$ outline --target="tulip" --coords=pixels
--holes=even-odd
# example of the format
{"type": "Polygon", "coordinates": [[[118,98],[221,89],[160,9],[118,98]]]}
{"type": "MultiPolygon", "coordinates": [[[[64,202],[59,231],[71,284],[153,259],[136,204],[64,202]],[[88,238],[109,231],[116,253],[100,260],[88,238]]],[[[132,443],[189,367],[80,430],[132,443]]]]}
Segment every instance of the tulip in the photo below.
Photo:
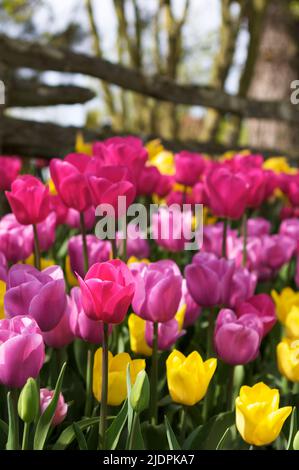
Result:
{"type": "MultiPolygon", "coordinates": [[[[64,223],[71,227],[72,228],[80,229],[81,227],[81,223],[80,214],[77,210],[70,208],[69,208],[65,216],[64,223]]],[[[92,230],[95,224],[95,211],[93,207],[91,207],[87,209],[87,210],[83,212],[83,216],[84,224],[86,228],[86,230],[92,230]]]]}
{"type": "Polygon", "coordinates": [[[130,338],[130,348],[136,355],[151,356],[152,354],[152,348],[149,347],[146,341],[145,337],[146,321],[139,317],[139,316],[132,313],[129,317],[128,322],[130,338]]]}
{"type": "MultiPolygon", "coordinates": [[[[59,195],[54,194],[56,195],[51,194],[50,197],[50,211],[55,213],[56,217],[56,226],[58,226],[66,223],[66,219],[69,211],[70,209],[66,206],[62,200],[59,195]]],[[[77,211],[74,212],[77,213],[77,211]]]]}
{"type": "Polygon", "coordinates": [[[4,305],[4,299],[6,291],[6,282],[0,280],[0,319],[1,319],[5,318],[4,305]]]}
{"type": "MultiPolygon", "coordinates": [[[[64,420],[67,414],[68,410],[68,406],[65,402],[63,395],[60,393],[54,416],[52,422],[52,426],[56,426],[62,423],[64,420]]],[[[40,388],[40,409],[42,415],[48,407],[53,398],[54,394],[54,391],[46,388],[42,388],[41,390],[40,388]]]]}
{"type": "Polygon", "coordinates": [[[295,292],[294,290],[289,287],[283,288],[280,294],[274,290],[271,291],[271,295],[275,303],[276,307],[276,313],[279,320],[283,324],[285,324],[288,315],[290,311],[293,306],[299,306],[299,292],[295,292]]]}
{"type": "Polygon", "coordinates": [[[137,375],[135,383],[132,388],[130,395],[130,403],[133,410],[134,411],[139,414],[143,411],[148,408],[150,396],[150,386],[147,374],[146,374],[145,370],[141,370],[137,375]]]}
{"type": "Polygon", "coordinates": [[[150,196],[155,192],[160,180],[161,175],[158,169],[154,166],[145,166],[142,170],[142,171],[137,181],[137,194],[140,195],[150,196]]]}
{"type": "Polygon", "coordinates": [[[254,168],[247,171],[246,176],[249,186],[248,192],[247,207],[254,208],[258,208],[263,202],[267,196],[267,181],[268,175],[262,169],[258,168],[254,168]]]}
{"type": "Polygon", "coordinates": [[[33,250],[33,234],[32,227],[19,224],[14,214],[7,214],[1,219],[0,224],[0,251],[5,254],[7,261],[14,263],[24,260],[30,256],[33,250]]]}
{"type": "Polygon", "coordinates": [[[198,154],[185,151],[183,151],[175,155],[175,178],[178,183],[188,186],[193,186],[199,181],[200,177],[204,170],[205,166],[205,162],[202,156],[198,154]]]}
{"type": "Polygon", "coordinates": [[[290,237],[285,235],[277,234],[275,235],[262,237],[263,245],[263,251],[264,263],[268,265],[272,270],[277,270],[281,268],[284,264],[288,263],[294,254],[296,249],[296,242],[290,237]]]}
{"type": "Polygon", "coordinates": [[[8,156],[0,156],[0,165],[1,169],[0,176],[0,191],[6,190],[10,189],[13,182],[17,177],[21,169],[21,161],[18,157],[8,156]]]}
{"type": "Polygon", "coordinates": [[[15,179],[11,186],[11,192],[6,191],[6,195],[12,210],[18,222],[24,225],[35,225],[44,221],[50,213],[50,203],[49,188],[36,178],[30,175],[23,175],[15,179]]]}
{"type": "MultiPolygon", "coordinates": [[[[106,241],[99,240],[96,236],[92,235],[87,235],[86,239],[88,255],[89,262],[91,266],[96,263],[108,261],[110,257],[111,250],[111,246],[110,242],[106,241]]],[[[82,278],[84,275],[84,270],[83,247],[83,241],[81,235],[77,235],[70,238],[68,244],[68,251],[70,258],[70,265],[73,273],[78,273],[82,278]]]]}
{"type": "Polygon", "coordinates": [[[87,210],[92,204],[85,171],[87,166],[91,158],[84,154],[71,154],[66,157],[64,161],[57,159],[51,160],[50,167],[51,176],[53,180],[58,193],[64,204],[69,208],[75,209],[81,213],[87,210]]]}
{"type": "Polygon", "coordinates": [[[238,318],[232,310],[228,309],[221,309],[217,317],[214,334],[214,345],[218,356],[225,362],[232,365],[244,365],[254,360],[258,356],[263,332],[263,324],[257,315],[248,313],[243,315],[238,318]]]}
{"type": "Polygon", "coordinates": [[[247,222],[247,234],[249,237],[254,236],[252,237],[256,236],[269,235],[271,230],[271,224],[268,220],[261,217],[257,217],[255,218],[250,218],[247,222]]]}
{"type": "MultiPolygon", "coordinates": [[[[70,316],[69,320],[70,324],[70,328],[74,336],[90,343],[95,344],[101,344],[103,341],[103,323],[96,321],[90,319],[85,313],[83,309],[80,289],[78,287],[74,287],[71,291],[70,302],[69,306],[70,310],[70,316]]],[[[113,332],[112,331],[112,325],[109,325],[109,333],[113,332]]]]}
{"type": "Polygon", "coordinates": [[[287,219],[283,220],[280,226],[279,231],[280,234],[283,235],[290,237],[296,241],[297,245],[299,244],[299,220],[296,218],[289,218],[291,219],[287,219]]]}
{"type": "MultiPolygon", "coordinates": [[[[130,375],[132,386],[135,383],[137,376],[140,371],[145,369],[145,360],[141,359],[132,360],[128,353],[121,353],[114,356],[109,350],[108,359],[108,404],[112,406],[118,406],[125,400],[127,396],[126,374],[128,363],[130,366],[130,375]]],[[[99,402],[101,402],[102,364],[102,348],[99,348],[95,354],[93,374],[93,391],[94,395],[99,402]]]]}
{"type": "Polygon", "coordinates": [[[270,296],[262,293],[249,298],[244,302],[242,302],[237,305],[236,312],[238,317],[247,314],[253,314],[259,317],[263,324],[263,337],[271,331],[276,322],[275,305],[270,296]]]}
{"type": "Polygon", "coordinates": [[[249,298],[253,296],[257,283],[257,277],[255,273],[251,273],[245,268],[240,267],[236,267],[231,280],[230,287],[228,294],[228,299],[223,302],[224,304],[230,306],[228,307],[234,308],[241,302],[245,301],[249,298]]]}
{"type": "MultiPolygon", "coordinates": [[[[149,243],[147,239],[143,237],[143,235],[138,226],[130,222],[127,227],[126,242],[126,250],[127,258],[135,257],[139,259],[145,258],[149,258],[150,254],[150,247],[149,243]]],[[[121,232],[118,232],[117,236],[117,240],[118,254],[123,255],[122,239],[125,235],[121,232]]]]}
{"type": "Polygon", "coordinates": [[[2,281],[6,282],[7,278],[8,269],[8,265],[7,260],[4,254],[0,251],[0,282],[2,281]]]}
{"type": "Polygon", "coordinates": [[[174,262],[164,260],[149,264],[141,265],[139,271],[136,267],[131,268],[135,279],[135,294],[132,303],[134,312],[142,318],[149,321],[162,323],[171,320],[175,315],[178,309],[181,298],[182,278],[180,273],[174,262]]]}
{"type": "MultiPolygon", "coordinates": [[[[163,351],[167,351],[176,343],[179,338],[185,334],[185,331],[181,329],[177,320],[176,319],[172,319],[167,322],[162,323],[158,324],[158,350],[163,351]]],[[[152,322],[146,322],[145,333],[145,338],[147,343],[151,348],[153,347],[154,327],[152,322]]]]}
{"type": "Polygon", "coordinates": [[[206,253],[202,253],[194,256],[191,264],[185,267],[185,275],[189,292],[197,304],[206,307],[210,307],[223,304],[229,297],[230,290],[235,267],[233,262],[222,259],[217,259],[214,255],[206,253]]]}
{"type": "Polygon", "coordinates": [[[217,363],[217,359],[211,358],[204,362],[197,351],[193,352],[187,357],[175,349],[169,356],[166,362],[168,388],[171,397],[174,402],[186,405],[193,406],[205,396],[210,382],[216,369],[217,363]]]}
{"type": "Polygon", "coordinates": [[[175,171],[174,161],[174,157],[173,153],[169,151],[163,150],[155,155],[151,160],[150,162],[153,166],[157,167],[161,174],[163,175],[170,176],[174,175],[175,171]]]}
{"type": "Polygon", "coordinates": [[[82,303],[85,313],[91,320],[102,321],[107,324],[114,323],[121,323],[124,319],[133,297],[135,289],[134,280],[132,275],[126,264],[118,259],[94,264],[87,273],[84,280],[78,276],[82,297],[82,303]]]}
{"type": "Polygon", "coordinates": [[[160,178],[157,185],[155,189],[155,194],[161,198],[165,197],[168,193],[169,194],[172,188],[173,182],[173,177],[168,175],[161,174],[160,178]]]}
{"type": "Polygon", "coordinates": [[[186,243],[190,242],[192,238],[192,222],[193,216],[191,211],[182,211],[178,208],[170,209],[166,207],[160,207],[158,212],[154,213],[152,219],[152,225],[153,237],[158,245],[172,252],[182,251],[185,249],[186,243]]]}
{"type": "Polygon", "coordinates": [[[67,300],[67,305],[65,311],[58,324],[54,328],[49,331],[43,332],[43,338],[46,345],[58,349],[62,348],[70,344],[74,340],[74,336],[71,329],[70,324],[71,302],[69,296],[67,300]]]}
{"type": "Polygon", "coordinates": [[[223,217],[233,219],[239,219],[243,214],[247,205],[249,185],[245,176],[241,173],[235,173],[222,166],[216,166],[206,175],[205,185],[210,207],[215,215],[219,217],[223,217]]]}
{"type": "Polygon", "coordinates": [[[37,231],[40,248],[41,251],[48,251],[54,244],[56,235],[55,231],[56,227],[56,214],[52,211],[44,221],[37,225],[37,231]]]}
{"type": "Polygon", "coordinates": [[[29,377],[37,377],[43,365],[45,356],[45,350],[42,336],[39,328],[34,319],[24,316],[19,316],[14,318],[0,320],[0,383],[8,387],[19,388],[23,387],[29,377]]]}
{"type": "MultiPolygon", "coordinates": [[[[222,253],[222,246],[223,232],[224,224],[221,222],[216,224],[210,225],[205,225],[203,228],[203,241],[202,252],[212,253],[218,257],[221,257],[222,253]]],[[[227,247],[229,253],[237,238],[237,231],[229,229],[227,231],[227,247]]]]}
{"type": "Polygon", "coordinates": [[[283,338],[281,342],[277,346],[277,356],[278,368],[281,374],[285,377],[292,382],[299,382],[299,340],[297,339],[283,338]]]}
{"type": "Polygon", "coordinates": [[[4,300],[4,304],[6,313],[9,318],[21,315],[28,315],[34,318],[43,332],[53,329],[60,321],[64,313],[66,306],[65,284],[61,268],[57,266],[53,266],[40,272],[33,267],[25,265],[14,265],[8,273],[7,290],[4,300]]]}
{"type": "Polygon", "coordinates": [[[182,297],[180,305],[182,309],[183,305],[185,307],[184,312],[183,327],[185,328],[194,324],[201,313],[201,308],[193,299],[193,298],[188,290],[186,281],[184,278],[182,285],[182,297]]]}
{"type": "Polygon", "coordinates": [[[30,377],[27,381],[22,390],[19,397],[18,404],[18,414],[24,423],[29,424],[33,422],[37,419],[39,412],[39,392],[36,381],[30,377]]]}
{"type": "Polygon", "coordinates": [[[94,206],[103,205],[110,205],[114,212],[107,214],[112,216],[121,217],[132,203],[136,195],[136,189],[129,172],[125,166],[101,166],[96,169],[96,174],[92,174],[88,176],[88,182],[92,200],[94,206]],[[125,206],[121,208],[119,197],[125,198],[125,206]]]}
{"type": "Polygon", "coordinates": [[[252,387],[245,386],[241,387],[239,395],[236,400],[236,426],[244,441],[251,445],[260,446],[268,445],[276,440],[281,431],[283,424],[292,411],[292,407],[288,406],[279,409],[279,391],[276,389],[272,389],[260,381],[252,387]]]}

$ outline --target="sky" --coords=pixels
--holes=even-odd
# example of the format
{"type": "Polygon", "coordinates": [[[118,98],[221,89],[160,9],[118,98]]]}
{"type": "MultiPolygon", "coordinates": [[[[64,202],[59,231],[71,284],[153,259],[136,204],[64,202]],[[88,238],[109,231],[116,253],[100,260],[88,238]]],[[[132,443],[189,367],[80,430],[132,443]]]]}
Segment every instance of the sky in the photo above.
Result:
{"type": "MultiPolygon", "coordinates": [[[[192,83],[208,83],[212,58],[207,49],[211,48],[217,50],[218,40],[217,33],[219,29],[221,19],[220,0],[191,0],[191,6],[184,33],[184,41],[193,52],[186,66],[188,77],[192,77],[192,83]]],[[[34,15],[34,22],[38,31],[42,32],[46,29],[53,33],[63,30],[70,18],[87,26],[87,19],[84,9],[84,0],[42,0],[51,7],[40,7],[34,15]]],[[[97,98],[84,105],[58,106],[45,109],[36,108],[20,109],[15,108],[12,112],[13,116],[36,120],[57,122],[62,125],[73,125],[80,126],[84,125],[87,112],[101,107],[101,99],[97,98]]],[[[95,16],[103,41],[103,47],[105,51],[105,58],[112,61],[116,61],[115,41],[116,19],[113,10],[112,0],[94,0],[95,16]]],[[[99,81],[86,76],[63,74],[52,72],[42,73],[43,82],[54,85],[64,83],[72,83],[98,90],[99,81]]],[[[245,56],[247,44],[247,34],[244,32],[240,34],[235,61],[235,65],[227,81],[226,88],[228,92],[232,93],[236,92],[240,68],[245,56]]],[[[76,47],[80,52],[91,53],[89,43],[85,41],[76,47]]],[[[184,0],[174,0],[175,12],[179,14],[184,4],[184,0]]],[[[147,9],[155,8],[156,0],[140,0],[145,4],[147,9]]],[[[196,107],[191,109],[192,115],[201,116],[204,112],[203,108],[196,107]]],[[[13,30],[8,33],[17,37],[17,32],[13,30]]]]}

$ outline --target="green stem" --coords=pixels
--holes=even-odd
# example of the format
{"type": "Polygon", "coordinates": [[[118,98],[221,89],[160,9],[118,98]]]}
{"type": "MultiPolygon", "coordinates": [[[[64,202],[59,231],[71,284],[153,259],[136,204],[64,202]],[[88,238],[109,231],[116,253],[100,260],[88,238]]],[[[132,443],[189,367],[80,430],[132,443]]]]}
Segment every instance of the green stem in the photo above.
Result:
{"type": "Polygon", "coordinates": [[[24,425],[23,433],[22,444],[22,450],[28,450],[29,442],[29,441],[30,423],[25,422],[24,425]]]}
{"type": "Polygon", "coordinates": [[[40,248],[38,236],[37,228],[36,224],[33,224],[34,242],[34,264],[36,268],[36,269],[40,270],[41,269],[41,265],[40,258],[41,258],[40,253],[40,248]]]}
{"type": "Polygon", "coordinates": [[[228,219],[225,218],[223,222],[223,226],[222,243],[222,256],[223,258],[227,258],[227,237],[228,223],[228,219]]]}
{"type": "Polygon", "coordinates": [[[212,307],[210,313],[209,311],[208,320],[208,325],[207,344],[207,355],[206,353],[207,359],[210,358],[214,350],[213,344],[214,328],[215,318],[214,314],[214,310],[212,307]]]}
{"type": "Polygon", "coordinates": [[[234,385],[234,378],[235,366],[230,366],[229,369],[228,379],[227,386],[227,411],[231,411],[233,407],[233,403],[234,385]]]}
{"type": "Polygon", "coordinates": [[[243,267],[245,267],[247,262],[247,218],[247,212],[245,211],[243,215],[242,222],[242,226],[243,244],[243,250],[242,263],[243,267]]]}
{"type": "Polygon", "coordinates": [[[13,401],[13,408],[14,418],[13,416],[14,424],[14,443],[13,450],[18,450],[19,448],[19,423],[18,410],[19,390],[17,389],[12,389],[11,392],[12,397],[13,401]]]}
{"type": "Polygon", "coordinates": [[[86,228],[85,224],[84,213],[80,213],[80,228],[82,236],[83,248],[84,269],[85,274],[86,274],[89,268],[88,249],[87,245],[86,228]]]}
{"type": "Polygon", "coordinates": [[[94,345],[89,345],[88,353],[87,358],[86,379],[86,394],[85,413],[84,413],[86,417],[90,417],[91,416],[93,401],[92,387],[93,381],[93,376],[94,356],[94,352],[95,348],[94,345]]]}
{"type": "Polygon", "coordinates": [[[99,426],[99,448],[105,451],[106,444],[105,440],[107,415],[108,387],[108,329],[109,327],[107,323],[103,323],[103,332],[102,355],[102,378],[101,401],[100,421],[99,426]]]}
{"type": "Polygon", "coordinates": [[[153,339],[152,358],[151,381],[150,405],[150,409],[151,423],[153,424],[157,424],[158,413],[157,410],[157,402],[158,396],[157,398],[158,378],[158,322],[154,322],[153,327],[153,339]]]}
{"type": "Polygon", "coordinates": [[[180,440],[181,444],[183,444],[185,440],[186,431],[187,421],[187,414],[186,409],[183,405],[181,409],[180,426],[180,440]]]}
{"type": "Polygon", "coordinates": [[[129,441],[128,450],[134,450],[133,447],[134,439],[135,433],[136,435],[136,430],[138,418],[138,413],[134,412],[133,419],[130,436],[129,441]]]}

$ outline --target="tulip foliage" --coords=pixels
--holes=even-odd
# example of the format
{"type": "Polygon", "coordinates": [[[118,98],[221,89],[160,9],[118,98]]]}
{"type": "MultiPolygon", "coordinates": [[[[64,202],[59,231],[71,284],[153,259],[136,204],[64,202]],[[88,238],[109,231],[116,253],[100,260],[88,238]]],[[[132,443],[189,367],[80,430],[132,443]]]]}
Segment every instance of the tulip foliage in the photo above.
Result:
{"type": "Polygon", "coordinates": [[[145,144],[136,137],[127,136],[87,144],[61,159],[56,158],[37,169],[33,163],[24,167],[21,156],[0,156],[0,188],[3,204],[0,223],[0,448],[10,450],[153,450],[299,449],[299,219],[299,171],[281,157],[267,159],[249,152],[231,153],[215,158],[185,151],[174,154],[155,141],[145,144]],[[133,214],[141,205],[145,214],[142,223],[133,214]]]}

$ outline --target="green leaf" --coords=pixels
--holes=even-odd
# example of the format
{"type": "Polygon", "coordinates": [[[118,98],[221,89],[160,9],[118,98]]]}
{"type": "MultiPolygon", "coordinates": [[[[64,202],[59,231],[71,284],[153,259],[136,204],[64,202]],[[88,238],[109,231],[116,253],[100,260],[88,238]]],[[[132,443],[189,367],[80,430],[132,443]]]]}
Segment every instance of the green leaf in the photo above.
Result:
{"type": "Polygon", "coordinates": [[[0,420],[0,430],[7,436],[9,431],[9,427],[7,423],[1,419],[0,420]]]}
{"type": "MultiPolygon", "coordinates": [[[[76,436],[75,431],[73,425],[74,423],[68,427],[63,431],[54,445],[52,449],[53,450],[64,450],[75,440],[76,436]]],[[[88,418],[75,423],[77,424],[77,425],[80,429],[82,431],[99,423],[99,417],[95,417],[93,418],[88,418]]]]}
{"type": "Polygon", "coordinates": [[[128,426],[128,430],[126,448],[128,447],[129,442],[129,438],[131,434],[131,431],[133,422],[133,418],[134,412],[130,402],[130,398],[132,386],[131,382],[130,373],[130,364],[128,364],[126,372],[127,392],[127,403],[128,411],[127,409],[128,426]]]}
{"type": "Polygon", "coordinates": [[[291,415],[290,426],[288,440],[286,448],[286,450],[290,450],[291,449],[291,445],[293,441],[297,419],[297,417],[296,408],[294,407],[291,415]]]}
{"type": "Polygon", "coordinates": [[[107,448],[110,450],[115,450],[119,441],[120,436],[125,425],[127,420],[128,414],[128,400],[126,400],[123,405],[120,411],[106,432],[106,440],[107,448]]]}
{"type": "Polygon", "coordinates": [[[83,433],[81,429],[75,421],[73,424],[73,426],[77,441],[78,441],[80,451],[81,450],[88,450],[88,447],[83,433]]]}
{"type": "Polygon", "coordinates": [[[18,432],[18,417],[17,412],[16,405],[13,398],[12,392],[8,392],[7,397],[8,415],[9,421],[8,440],[7,438],[6,449],[9,450],[17,450],[18,448],[18,443],[19,439],[18,432]]]}
{"type": "Polygon", "coordinates": [[[133,426],[131,432],[132,434],[128,437],[130,437],[128,445],[127,444],[126,449],[135,450],[133,451],[141,450],[145,450],[145,447],[140,424],[139,416],[136,413],[135,419],[133,419],[133,426]]]}
{"type": "Polygon", "coordinates": [[[183,449],[185,450],[189,450],[193,448],[192,447],[193,443],[197,440],[197,437],[201,431],[202,425],[200,425],[191,432],[191,433],[186,439],[183,445],[183,449]]]}
{"type": "Polygon", "coordinates": [[[193,438],[189,443],[189,447],[188,450],[215,450],[217,446],[223,435],[228,428],[234,424],[235,420],[235,416],[234,412],[225,412],[217,415],[212,418],[205,424],[201,426],[195,434],[193,438]]]}
{"type": "Polygon", "coordinates": [[[61,390],[64,375],[66,367],[66,362],[63,365],[57,381],[53,397],[50,403],[43,414],[40,417],[37,424],[34,439],[34,447],[33,445],[34,450],[43,450],[48,434],[51,424],[53,420],[61,390]]]}
{"type": "Polygon", "coordinates": [[[227,428],[217,445],[216,450],[221,450],[224,442],[227,436],[230,431],[230,428],[227,428]]]}
{"type": "Polygon", "coordinates": [[[165,414],[164,420],[165,418],[165,422],[167,437],[170,451],[171,450],[181,450],[181,448],[178,442],[170,424],[166,415],[165,414]]]}

